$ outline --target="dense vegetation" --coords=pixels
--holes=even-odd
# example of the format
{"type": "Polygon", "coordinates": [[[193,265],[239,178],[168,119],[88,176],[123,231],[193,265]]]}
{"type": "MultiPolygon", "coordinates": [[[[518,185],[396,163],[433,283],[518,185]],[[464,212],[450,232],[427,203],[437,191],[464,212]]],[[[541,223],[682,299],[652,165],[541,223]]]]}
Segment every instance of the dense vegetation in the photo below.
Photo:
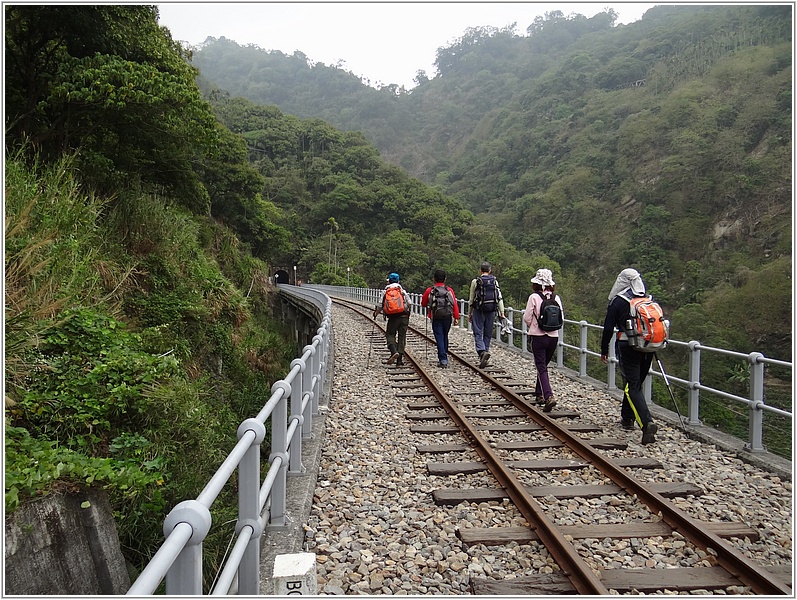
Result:
{"type": "MultiPolygon", "coordinates": [[[[210,215],[231,192],[218,177],[232,170],[262,183],[245,158],[235,165],[219,149],[230,134],[217,124],[209,105],[203,101],[181,48],[157,24],[156,10],[141,6],[16,6],[4,6],[6,19],[5,296],[5,510],[38,495],[82,485],[98,485],[108,489],[125,554],[134,566],[141,567],[158,547],[165,515],[175,503],[196,496],[235,443],[238,423],[256,414],[298,350],[270,312],[268,253],[254,254],[235,231],[210,215]]],[[[235,514],[235,502],[225,498],[214,507],[214,522],[205,551],[213,563],[223,552],[231,533],[228,522],[235,514]]]]}
{"type": "MultiPolygon", "coordinates": [[[[202,98],[186,53],[157,22],[157,9],[145,6],[15,6],[6,6],[6,152],[5,355],[6,507],[9,511],[32,497],[79,485],[100,485],[109,490],[127,559],[140,568],[157,548],[164,516],[175,503],[197,495],[233,444],[238,423],[257,412],[297,351],[271,313],[269,277],[279,265],[300,264],[300,275],[319,281],[342,282],[346,264],[354,268],[351,283],[378,285],[388,270],[401,270],[409,286],[423,286],[439,259],[456,265],[463,283],[484,255],[499,251],[523,266],[533,263],[533,256],[513,248],[455,201],[384,162],[360,134],[342,132],[316,119],[303,120],[238,99],[218,97],[212,105],[202,98]]],[[[225,498],[214,507],[214,524],[205,551],[215,563],[229,538],[234,505],[225,498]]]]}
{"type": "MultiPolygon", "coordinates": [[[[673,316],[674,330],[715,345],[791,359],[790,228],[791,62],[787,7],[659,7],[634,26],[614,27],[611,12],[588,19],[553,13],[532,23],[524,37],[511,30],[472,29],[449,48],[440,48],[434,79],[421,72],[411,93],[391,85],[372,90],[349,72],[217,39],[195,52],[194,69],[189,54],[158,24],[154,6],[6,5],[5,362],[6,508],[65,485],[104,485],[110,492],[127,558],[140,567],[160,541],[163,516],[176,502],[196,495],[235,440],[236,424],[255,413],[296,352],[271,314],[269,276],[277,268],[298,265],[300,278],[327,283],[354,285],[381,286],[387,271],[397,270],[409,289],[420,292],[440,266],[461,296],[481,259],[492,260],[511,304],[523,305],[532,273],[539,267],[552,268],[571,317],[599,321],[613,277],[623,266],[636,265],[673,316]],[[644,88],[622,87],[644,77],[644,88]]],[[[230,529],[215,525],[206,552],[223,552],[230,529]]],[[[223,524],[234,509],[221,502],[213,524],[223,524]]],[[[710,375],[721,380],[736,376],[722,363],[710,375]]]]}

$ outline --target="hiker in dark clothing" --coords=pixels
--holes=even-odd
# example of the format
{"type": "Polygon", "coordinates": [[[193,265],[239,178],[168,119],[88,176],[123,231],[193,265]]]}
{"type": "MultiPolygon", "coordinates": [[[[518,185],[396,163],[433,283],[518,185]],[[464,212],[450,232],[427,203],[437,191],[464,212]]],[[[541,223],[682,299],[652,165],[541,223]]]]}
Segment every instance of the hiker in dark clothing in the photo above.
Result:
{"type": "Polygon", "coordinates": [[[483,369],[488,365],[490,354],[489,350],[493,332],[494,319],[497,311],[501,319],[505,319],[503,298],[496,278],[491,274],[492,268],[489,262],[484,261],[480,267],[480,275],[472,280],[470,287],[468,319],[472,327],[475,343],[475,348],[479,357],[479,367],[483,369]]]}
{"type": "Polygon", "coordinates": [[[432,329],[436,342],[438,361],[438,366],[442,368],[448,368],[449,332],[454,321],[458,320],[460,316],[459,309],[453,289],[446,285],[446,272],[439,269],[434,272],[434,285],[426,289],[421,300],[421,305],[427,308],[427,316],[431,319],[432,329]]]}
{"type": "Polygon", "coordinates": [[[384,313],[387,320],[386,335],[386,341],[391,356],[387,359],[387,364],[403,365],[403,359],[410,316],[411,306],[411,300],[408,294],[399,283],[399,275],[395,272],[389,274],[385,290],[373,313],[374,319],[380,313],[384,313]]]}
{"type": "Polygon", "coordinates": [[[645,285],[640,275],[635,269],[627,268],[619,274],[610,293],[601,342],[601,361],[607,363],[610,340],[615,336],[615,347],[624,386],[624,393],[621,411],[621,424],[624,429],[633,430],[636,422],[642,429],[642,444],[654,443],[658,427],[653,421],[645,399],[642,387],[651,367],[653,354],[638,351],[629,346],[624,330],[626,321],[630,319],[630,306],[629,299],[635,296],[645,296],[645,285]]]}

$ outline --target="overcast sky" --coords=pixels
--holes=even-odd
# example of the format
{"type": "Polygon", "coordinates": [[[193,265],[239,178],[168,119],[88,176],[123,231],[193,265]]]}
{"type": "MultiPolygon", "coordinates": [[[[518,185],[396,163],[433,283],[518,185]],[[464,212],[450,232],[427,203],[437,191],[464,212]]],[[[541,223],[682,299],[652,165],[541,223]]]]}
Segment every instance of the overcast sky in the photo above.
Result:
{"type": "Polygon", "coordinates": [[[490,2],[229,2],[189,3],[177,2],[158,4],[161,24],[170,30],[174,39],[197,45],[210,36],[230,39],[242,45],[253,44],[266,50],[278,50],[290,55],[298,49],[314,62],[332,66],[338,64],[344,69],[369,80],[371,85],[396,83],[410,89],[417,72],[422,69],[432,78],[437,50],[460,38],[467,27],[490,26],[501,28],[517,22],[516,33],[523,35],[535,17],[559,9],[566,15],[576,13],[590,17],[606,8],[613,8],[619,15],[618,23],[626,24],[638,20],[653,4],[627,2],[564,3],[490,2]]]}

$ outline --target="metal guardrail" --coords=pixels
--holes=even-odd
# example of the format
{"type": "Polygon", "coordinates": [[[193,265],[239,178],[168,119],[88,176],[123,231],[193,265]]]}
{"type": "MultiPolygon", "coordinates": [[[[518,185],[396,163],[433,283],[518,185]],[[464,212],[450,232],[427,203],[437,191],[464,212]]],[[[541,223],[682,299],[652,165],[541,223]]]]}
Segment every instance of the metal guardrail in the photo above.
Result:
{"type": "MultiPolygon", "coordinates": [[[[688,391],[688,413],[686,417],[688,424],[699,425],[700,391],[710,393],[747,406],[749,418],[748,437],[744,448],[751,452],[766,452],[763,442],[763,417],[765,412],[794,420],[792,413],[766,404],[765,399],[765,366],[770,365],[792,369],[792,363],[768,358],[758,351],[747,354],[703,345],[698,341],[686,342],[671,340],[670,346],[684,348],[688,351],[688,379],[680,379],[667,373],[667,380],[683,385],[688,391]],[[711,353],[739,359],[741,363],[747,365],[750,380],[748,397],[742,397],[701,383],[701,366],[704,353],[711,353]]],[[[556,358],[556,365],[563,368],[566,349],[577,353],[579,362],[578,375],[583,378],[587,377],[588,358],[600,358],[600,352],[589,348],[589,331],[594,330],[601,334],[604,327],[583,321],[565,320],[564,328],[577,328],[578,344],[568,344],[560,335],[556,358]]],[[[532,355],[528,348],[528,330],[522,318],[524,311],[505,306],[506,315],[513,327],[505,340],[501,339],[498,327],[494,328],[494,339],[495,343],[526,355],[532,355]],[[520,348],[516,345],[519,336],[520,348]]],[[[323,290],[331,296],[345,297],[377,305],[384,290],[374,289],[313,285],[314,289],[323,290]]],[[[614,344],[610,344],[605,383],[609,390],[616,390],[617,360],[614,344]]],[[[652,369],[643,386],[646,399],[650,402],[652,398],[652,377],[664,377],[661,372],[652,369]]],[[[460,310],[459,326],[470,329],[467,317],[467,301],[458,298],[460,310]]],[[[420,306],[421,294],[411,294],[413,314],[423,314],[424,309],[420,306]]]]}
{"type": "Polygon", "coordinates": [[[260,543],[266,528],[284,526],[286,522],[287,473],[302,473],[302,440],[311,437],[313,417],[317,414],[325,380],[331,333],[331,299],[323,293],[296,286],[280,286],[281,292],[297,297],[314,307],[320,326],[311,344],[305,346],[300,357],[292,361],[289,375],[273,384],[271,396],[257,415],[242,422],[238,429],[238,442],[196,499],[182,502],[173,508],[164,521],[165,541],[129,589],[126,595],[152,595],[165,578],[167,595],[202,595],[202,545],[211,525],[210,508],[233,474],[238,470],[238,518],[235,528],[236,541],[211,591],[211,595],[227,595],[237,582],[237,594],[259,596],[260,576],[260,543]],[[260,446],[266,436],[266,422],[271,419],[271,450],[268,473],[261,484],[260,446]]]}

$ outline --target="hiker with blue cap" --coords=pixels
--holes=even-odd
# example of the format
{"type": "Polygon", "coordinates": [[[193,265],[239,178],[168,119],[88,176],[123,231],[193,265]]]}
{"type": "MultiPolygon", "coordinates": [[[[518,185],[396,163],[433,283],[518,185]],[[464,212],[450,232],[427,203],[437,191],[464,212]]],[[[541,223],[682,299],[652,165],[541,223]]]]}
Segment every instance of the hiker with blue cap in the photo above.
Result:
{"type": "Polygon", "coordinates": [[[383,292],[380,302],[375,307],[373,314],[374,319],[380,313],[384,314],[387,320],[386,339],[390,355],[386,363],[402,366],[411,309],[411,299],[399,282],[400,278],[398,273],[391,272],[386,280],[388,284],[383,292]]]}

